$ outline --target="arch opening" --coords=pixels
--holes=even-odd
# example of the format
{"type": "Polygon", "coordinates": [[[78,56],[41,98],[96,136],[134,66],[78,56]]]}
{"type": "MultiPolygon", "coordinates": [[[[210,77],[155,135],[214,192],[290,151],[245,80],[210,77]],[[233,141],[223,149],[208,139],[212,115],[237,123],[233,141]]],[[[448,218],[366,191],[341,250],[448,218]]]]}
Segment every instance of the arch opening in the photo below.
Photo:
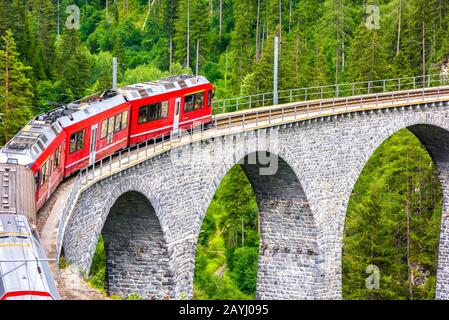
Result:
{"type": "Polygon", "coordinates": [[[150,299],[165,299],[173,297],[173,275],[169,267],[169,253],[161,226],[152,205],[144,195],[135,191],[129,191],[119,197],[111,208],[100,235],[95,254],[93,258],[89,279],[92,286],[105,290],[111,296],[131,299],[135,298],[150,299]]]}
{"type": "Polygon", "coordinates": [[[318,266],[317,231],[307,198],[296,174],[287,162],[278,156],[270,153],[258,152],[246,156],[227,172],[224,177],[219,176],[220,185],[215,187],[215,194],[204,216],[197,246],[194,282],[194,298],[199,299],[312,299],[316,293],[318,266]],[[218,246],[226,253],[219,257],[216,253],[218,246]]]}
{"type": "Polygon", "coordinates": [[[446,187],[447,166],[449,158],[449,132],[439,127],[419,124],[401,130],[393,134],[376,149],[364,167],[358,178],[349,201],[345,219],[342,256],[342,299],[435,299],[437,284],[441,227],[441,217],[445,204],[443,191],[446,187]]]}

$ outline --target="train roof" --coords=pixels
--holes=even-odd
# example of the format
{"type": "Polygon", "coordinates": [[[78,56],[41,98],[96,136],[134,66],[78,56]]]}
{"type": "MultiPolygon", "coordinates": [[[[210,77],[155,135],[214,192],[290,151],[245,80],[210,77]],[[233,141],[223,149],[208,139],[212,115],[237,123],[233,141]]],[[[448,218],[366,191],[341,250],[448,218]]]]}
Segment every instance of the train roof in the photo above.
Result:
{"type": "Polygon", "coordinates": [[[206,78],[202,76],[186,75],[179,75],[165,78],[154,81],[146,82],[123,87],[118,90],[127,98],[128,102],[129,101],[146,98],[152,96],[166,93],[191,87],[200,86],[198,85],[208,84],[209,82],[206,78]]]}
{"type": "Polygon", "coordinates": [[[50,144],[62,130],[62,128],[59,122],[47,123],[47,122],[34,119],[26,125],[1,149],[0,160],[1,163],[19,164],[26,166],[31,166],[35,160],[50,144]]]}
{"type": "Polygon", "coordinates": [[[62,130],[62,129],[82,121],[94,115],[130,101],[136,100],[210,83],[205,77],[201,76],[188,75],[184,75],[173,76],[153,81],[145,82],[127,86],[114,90],[109,90],[89,96],[50,111],[37,117],[29,123],[1,149],[0,158],[0,163],[15,163],[27,166],[31,166],[34,162],[57,136],[62,130]]]}
{"type": "Polygon", "coordinates": [[[31,229],[25,216],[19,215],[0,214],[0,301],[2,298],[27,300],[34,299],[39,300],[60,299],[44,252],[39,242],[31,229]],[[49,293],[52,297],[33,295],[29,295],[30,291],[38,293],[49,293]],[[16,296],[8,297],[7,293],[16,293],[21,294],[16,296]]]}
{"type": "Polygon", "coordinates": [[[183,89],[210,83],[204,76],[182,75],[178,75],[157,80],[130,85],[122,87],[116,90],[108,90],[100,94],[98,93],[84,98],[52,111],[46,114],[39,116],[37,119],[52,123],[57,121],[65,128],[92,116],[127,102],[159,95],[183,89]]]}

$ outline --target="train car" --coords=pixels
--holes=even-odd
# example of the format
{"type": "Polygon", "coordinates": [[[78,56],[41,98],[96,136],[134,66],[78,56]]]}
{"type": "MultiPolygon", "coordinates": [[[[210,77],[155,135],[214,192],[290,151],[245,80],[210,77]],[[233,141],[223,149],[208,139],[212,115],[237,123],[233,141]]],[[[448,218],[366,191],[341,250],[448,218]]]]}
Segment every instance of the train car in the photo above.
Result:
{"type": "Polygon", "coordinates": [[[142,83],[124,87],[119,90],[122,95],[129,101],[132,107],[131,118],[130,145],[134,145],[147,140],[164,135],[168,135],[172,131],[175,135],[181,130],[188,130],[212,122],[212,109],[213,87],[207,79],[201,76],[185,75],[180,75],[166,78],[155,81],[142,83]]]}
{"type": "MultiPolygon", "coordinates": [[[[35,119],[31,121],[15,136],[3,147],[0,153],[0,163],[5,164],[16,165],[11,173],[15,172],[19,174],[25,175],[26,170],[19,167],[26,168],[34,178],[34,187],[30,188],[23,184],[26,179],[22,181],[13,192],[21,192],[28,197],[35,193],[36,210],[40,209],[64,178],[65,148],[66,135],[61,126],[58,122],[49,123],[40,119],[35,119]]],[[[36,212],[22,212],[19,214],[30,215],[36,212]]]]}
{"type": "Polygon", "coordinates": [[[68,176],[75,172],[92,164],[101,159],[114,153],[118,150],[122,149],[128,146],[129,129],[129,119],[131,106],[118,91],[111,90],[105,92],[100,96],[89,100],[72,103],[66,106],[57,121],[61,125],[67,136],[66,149],[65,176],[68,176]]]}
{"type": "Polygon", "coordinates": [[[27,217],[22,215],[12,214],[0,214],[0,300],[59,300],[60,298],[56,287],[46,258],[35,231],[30,228],[27,217]]]}

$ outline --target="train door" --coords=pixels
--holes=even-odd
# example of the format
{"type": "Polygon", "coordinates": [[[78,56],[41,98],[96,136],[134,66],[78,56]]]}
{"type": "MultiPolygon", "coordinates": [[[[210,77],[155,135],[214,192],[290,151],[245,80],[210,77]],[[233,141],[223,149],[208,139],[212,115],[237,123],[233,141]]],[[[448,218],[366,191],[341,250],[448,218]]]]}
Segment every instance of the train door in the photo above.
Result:
{"type": "Polygon", "coordinates": [[[92,126],[91,130],[90,149],[89,161],[89,165],[91,165],[95,162],[96,148],[97,138],[98,124],[96,124],[92,126]]]}
{"type": "Polygon", "coordinates": [[[174,117],[173,126],[173,133],[178,133],[179,129],[179,123],[181,104],[181,98],[176,98],[175,103],[174,117]]]}

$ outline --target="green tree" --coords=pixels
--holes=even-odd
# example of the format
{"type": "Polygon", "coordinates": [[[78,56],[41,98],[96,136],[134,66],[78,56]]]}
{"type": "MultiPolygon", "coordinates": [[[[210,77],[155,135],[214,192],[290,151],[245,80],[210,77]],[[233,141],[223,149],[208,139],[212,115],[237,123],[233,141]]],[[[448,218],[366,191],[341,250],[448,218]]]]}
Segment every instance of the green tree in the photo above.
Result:
{"type": "Polygon", "coordinates": [[[378,30],[368,30],[368,29],[363,22],[357,30],[349,55],[349,74],[350,82],[358,82],[375,80],[386,79],[390,73],[385,50],[382,45],[380,36],[378,30]]]}
{"type": "Polygon", "coordinates": [[[81,43],[78,31],[74,30],[66,30],[66,31],[56,45],[56,78],[62,82],[63,90],[61,93],[61,100],[68,101],[80,98],[84,95],[89,79],[91,55],[85,46],[81,43]]]}
{"type": "Polygon", "coordinates": [[[414,135],[407,130],[402,130],[382,144],[368,162],[355,186],[348,208],[345,229],[343,260],[343,298],[351,299],[434,299],[435,281],[437,265],[438,239],[441,214],[441,189],[435,168],[429,155],[414,135]],[[368,265],[375,265],[380,268],[380,290],[370,290],[365,287],[365,280],[368,275],[364,272],[368,265]]]}
{"type": "Polygon", "coordinates": [[[434,28],[438,16],[437,9],[439,0],[410,0],[410,4],[411,6],[409,18],[411,22],[410,28],[406,32],[403,43],[406,49],[407,54],[414,67],[415,73],[422,75],[426,74],[431,63],[436,60],[436,42],[434,37],[437,33],[434,28]]]}
{"type": "Polygon", "coordinates": [[[200,48],[200,56],[207,52],[209,47],[207,34],[208,30],[208,7],[206,2],[202,0],[179,0],[177,13],[177,17],[175,21],[175,32],[174,36],[175,52],[174,54],[177,61],[181,63],[188,68],[193,68],[195,65],[197,42],[199,40],[200,48]]]}
{"type": "Polygon", "coordinates": [[[233,253],[233,271],[232,273],[235,280],[239,289],[243,292],[250,295],[256,293],[256,286],[258,263],[259,247],[242,247],[236,249],[233,253]]]}
{"type": "Polygon", "coordinates": [[[55,35],[56,25],[54,17],[55,17],[55,9],[51,0],[32,0],[30,3],[31,10],[29,15],[31,20],[30,33],[32,35],[30,38],[30,47],[27,48],[31,66],[32,66],[35,79],[38,80],[45,80],[51,78],[53,70],[55,55],[55,35]]]}
{"type": "Polygon", "coordinates": [[[13,136],[32,116],[30,108],[32,104],[33,95],[30,83],[30,79],[26,77],[26,73],[31,69],[23,65],[19,58],[19,54],[14,39],[12,31],[8,30],[0,36],[0,68],[1,72],[0,85],[0,97],[1,109],[3,113],[3,118],[4,134],[1,139],[2,145],[13,136]]]}

